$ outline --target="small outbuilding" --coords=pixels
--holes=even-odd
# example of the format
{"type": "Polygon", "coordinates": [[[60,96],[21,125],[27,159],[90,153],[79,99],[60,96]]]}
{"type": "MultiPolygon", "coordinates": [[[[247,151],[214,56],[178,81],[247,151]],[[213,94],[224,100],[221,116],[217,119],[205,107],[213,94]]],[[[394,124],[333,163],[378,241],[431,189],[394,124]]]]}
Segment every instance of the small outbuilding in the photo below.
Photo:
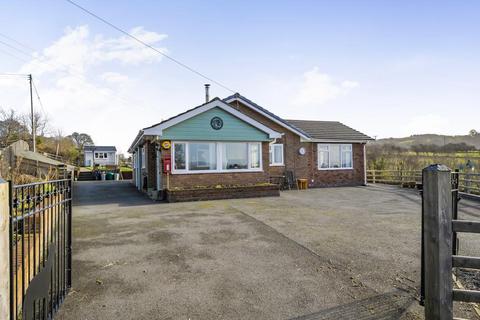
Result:
{"type": "Polygon", "coordinates": [[[232,188],[243,186],[266,186],[288,177],[295,180],[299,179],[310,187],[349,186],[366,184],[365,146],[372,138],[339,122],[304,120],[285,120],[237,93],[224,99],[216,98],[164,121],[140,130],[128,151],[133,154],[134,172],[134,183],[138,189],[147,192],[154,198],[166,198],[175,202],[174,191],[187,190],[191,198],[195,200],[194,192],[206,194],[205,189],[216,188],[218,194],[225,190],[225,197],[248,196],[245,192],[231,192],[232,188]]]}
{"type": "Polygon", "coordinates": [[[89,167],[97,165],[104,166],[110,166],[117,165],[118,162],[116,154],[117,150],[115,146],[101,146],[87,145],[89,146],[84,146],[83,150],[84,156],[84,165],[89,167]]]}

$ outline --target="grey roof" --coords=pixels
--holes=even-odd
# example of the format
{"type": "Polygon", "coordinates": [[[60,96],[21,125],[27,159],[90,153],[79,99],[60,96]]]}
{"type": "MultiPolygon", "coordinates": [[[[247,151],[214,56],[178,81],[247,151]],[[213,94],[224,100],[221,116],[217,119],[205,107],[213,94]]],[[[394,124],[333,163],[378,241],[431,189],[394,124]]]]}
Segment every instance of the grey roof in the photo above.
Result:
{"type": "Polygon", "coordinates": [[[223,99],[224,102],[234,98],[238,98],[245,101],[246,102],[259,110],[264,113],[282,123],[290,128],[294,131],[300,132],[302,134],[308,137],[309,136],[307,132],[306,132],[300,128],[290,123],[278,116],[266,109],[257,104],[251,100],[245,97],[238,93],[236,93],[223,99]]]}
{"type": "Polygon", "coordinates": [[[321,140],[328,140],[351,141],[358,141],[373,140],[372,138],[362,133],[339,122],[335,121],[327,121],[305,120],[285,120],[294,126],[299,128],[308,134],[311,138],[321,140]]]}
{"type": "Polygon", "coordinates": [[[90,146],[85,146],[83,147],[84,151],[93,151],[91,150],[100,151],[117,151],[116,147],[114,146],[92,146],[88,145],[90,146]]]}

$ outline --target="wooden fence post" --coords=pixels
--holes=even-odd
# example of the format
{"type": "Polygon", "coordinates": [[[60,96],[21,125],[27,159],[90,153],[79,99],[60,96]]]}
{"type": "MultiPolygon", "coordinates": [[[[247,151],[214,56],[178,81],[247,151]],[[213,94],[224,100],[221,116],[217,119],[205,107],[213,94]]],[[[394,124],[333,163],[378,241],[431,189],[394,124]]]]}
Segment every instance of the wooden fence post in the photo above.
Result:
{"type": "Polygon", "coordinates": [[[469,194],[470,193],[471,193],[470,187],[471,185],[471,180],[470,182],[471,178],[470,173],[467,171],[465,175],[465,192],[469,194]]]}
{"type": "Polygon", "coordinates": [[[375,169],[372,170],[372,175],[373,179],[372,183],[375,184],[376,182],[375,169]]]}
{"type": "Polygon", "coordinates": [[[10,319],[10,242],[10,215],[9,211],[10,209],[9,200],[9,183],[0,178],[0,319],[10,319]]]}
{"type": "Polygon", "coordinates": [[[451,170],[447,167],[443,165],[432,165],[423,169],[423,194],[424,224],[424,241],[425,259],[424,263],[425,277],[425,320],[450,320],[453,318],[452,267],[452,200],[451,177],[451,170]]]}

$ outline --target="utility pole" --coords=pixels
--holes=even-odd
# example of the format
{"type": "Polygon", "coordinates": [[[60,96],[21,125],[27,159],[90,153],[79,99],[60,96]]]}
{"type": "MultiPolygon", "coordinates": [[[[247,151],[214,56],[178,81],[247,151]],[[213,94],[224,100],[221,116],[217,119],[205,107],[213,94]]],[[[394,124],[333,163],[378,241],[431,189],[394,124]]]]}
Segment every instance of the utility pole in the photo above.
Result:
{"type": "Polygon", "coordinates": [[[36,152],[36,136],[35,119],[33,102],[32,85],[32,76],[30,73],[28,76],[30,88],[30,93],[31,113],[31,118],[32,136],[32,140],[33,152],[36,152]]]}

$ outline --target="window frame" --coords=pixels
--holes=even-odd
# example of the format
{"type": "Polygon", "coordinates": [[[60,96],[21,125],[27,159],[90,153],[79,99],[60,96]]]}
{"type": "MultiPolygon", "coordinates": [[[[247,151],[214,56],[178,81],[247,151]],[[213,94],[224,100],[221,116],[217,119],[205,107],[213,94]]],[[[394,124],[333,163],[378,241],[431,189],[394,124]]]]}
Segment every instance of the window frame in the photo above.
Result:
{"type": "Polygon", "coordinates": [[[337,143],[317,143],[317,170],[327,171],[328,170],[352,170],[354,169],[353,148],[353,144],[337,143]],[[336,168],[331,167],[331,163],[330,148],[331,145],[337,145],[339,146],[340,154],[340,167],[336,168]],[[350,153],[350,157],[351,167],[341,167],[344,159],[344,154],[343,147],[345,146],[349,146],[350,150],[345,151],[350,153]],[[327,152],[328,154],[328,168],[322,168],[320,162],[320,152],[327,152]],[[328,150],[322,150],[321,151],[320,146],[326,146],[328,150]]]}
{"type": "Polygon", "coordinates": [[[284,145],[281,143],[275,143],[273,144],[269,144],[269,165],[272,166],[284,166],[285,164],[284,157],[285,159],[284,150],[284,145]],[[281,149],[282,161],[280,162],[275,162],[272,160],[276,160],[274,159],[275,151],[275,147],[280,147],[281,149]]]}
{"type": "Polygon", "coordinates": [[[145,146],[143,146],[140,148],[141,156],[141,160],[140,158],[141,164],[141,169],[146,169],[146,159],[145,150],[146,150],[145,146]]]}
{"type": "Polygon", "coordinates": [[[172,141],[171,153],[172,161],[172,167],[171,174],[195,174],[218,173],[230,173],[253,172],[263,172],[262,151],[262,142],[248,141],[188,141],[172,141]],[[189,167],[190,158],[189,157],[189,143],[211,143],[215,144],[216,152],[216,169],[202,170],[190,170],[189,167]],[[222,145],[228,143],[246,143],[247,145],[248,169],[222,169],[223,153],[222,155],[223,150],[222,145]],[[185,144],[185,169],[175,169],[174,163],[175,163],[175,144],[185,144]],[[251,149],[251,145],[259,145],[259,168],[251,168],[252,162],[251,149]]]}

